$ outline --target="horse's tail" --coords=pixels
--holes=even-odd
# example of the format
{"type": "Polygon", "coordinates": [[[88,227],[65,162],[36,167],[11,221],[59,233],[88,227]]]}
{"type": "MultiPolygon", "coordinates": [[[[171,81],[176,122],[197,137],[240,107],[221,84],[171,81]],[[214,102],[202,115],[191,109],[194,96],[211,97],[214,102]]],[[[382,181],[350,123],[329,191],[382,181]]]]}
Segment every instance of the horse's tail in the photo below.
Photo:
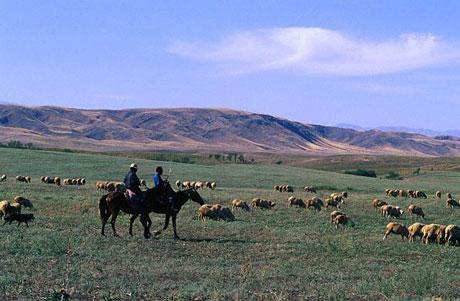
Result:
{"type": "Polygon", "coordinates": [[[106,194],[102,196],[99,201],[99,214],[101,219],[103,219],[106,217],[107,217],[109,209],[108,206],[107,201],[106,197],[107,199],[108,194],[106,194]]]}

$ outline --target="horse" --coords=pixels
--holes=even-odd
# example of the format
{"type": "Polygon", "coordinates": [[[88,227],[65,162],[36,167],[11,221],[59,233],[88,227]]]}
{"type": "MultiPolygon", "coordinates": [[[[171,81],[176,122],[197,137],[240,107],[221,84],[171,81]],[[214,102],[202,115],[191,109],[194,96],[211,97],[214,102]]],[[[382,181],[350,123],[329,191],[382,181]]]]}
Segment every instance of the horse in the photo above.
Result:
{"type": "MultiPolygon", "coordinates": [[[[197,192],[193,189],[176,192],[170,187],[169,183],[165,183],[165,189],[166,195],[172,202],[167,204],[161,201],[159,190],[156,188],[148,189],[144,193],[144,197],[147,204],[147,212],[154,212],[166,215],[164,230],[168,225],[170,217],[173,217],[174,235],[175,239],[179,238],[176,231],[176,216],[183,204],[190,198],[198,203],[203,204],[203,201],[197,192]]],[[[115,222],[120,211],[133,215],[130,219],[130,227],[129,234],[132,235],[132,224],[137,217],[142,214],[142,207],[138,206],[136,207],[132,205],[132,201],[129,201],[122,192],[115,191],[102,196],[99,202],[99,212],[102,223],[101,234],[105,236],[105,226],[110,216],[112,216],[111,220],[111,224],[114,236],[118,236],[115,227],[115,222]]],[[[144,237],[147,238],[151,237],[150,232],[151,221],[147,214],[147,217],[140,220],[144,228],[144,237]]],[[[162,233],[161,231],[157,231],[156,234],[162,233]]]]}
{"type": "MultiPolygon", "coordinates": [[[[200,195],[195,188],[192,188],[176,192],[175,191],[175,196],[172,197],[172,204],[166,204],[163,202],[148,202],[153,205],[149,209],[149,213],[152,212],[160,214],[165,214],[165,220],[163,228],[155,231],[154,232],[155,235],[159,235],[164,230],[168,228],[170,219],[172,218],[173,230],[174,235],[173,238],[177,240],[181,238],[177,235],[176,224],[176,218],[182,206],[189,200],[191,200],[199,204],[200,206],[204,204],[204,202],[200,195]]],[[[133,214],[130,220],[129,234],[132,236],[132,226],[135,220],[139,214],[133,214]]],[[[150,218],[148,215],[147,220],[147,230],[150,236],[150,228],[152,223],[150,218]]],[[[146,200],[153,199],[149,194],[152,193],[151,190],[146,190],[146,200]]]]}

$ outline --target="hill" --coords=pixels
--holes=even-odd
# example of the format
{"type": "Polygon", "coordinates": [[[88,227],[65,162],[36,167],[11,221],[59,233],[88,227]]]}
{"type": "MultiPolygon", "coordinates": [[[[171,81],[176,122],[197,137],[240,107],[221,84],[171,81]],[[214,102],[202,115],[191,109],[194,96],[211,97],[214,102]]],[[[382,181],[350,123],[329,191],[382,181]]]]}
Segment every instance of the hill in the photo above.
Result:
{"type": "Polygon", "coordinates": [[[11,105],[0,105],[0,141],[18,140],[44,147],[70,148],[96,151],[143,150],[208,151],[257,152],[295,153],[308,154],[376,154],[410,155],[429,156],[455,156],[460,154],[460,141],[453,139],[434,138],[418,134],[395,132],[384,132],[376,130],[360,131],[335,127],[305,124],[268,115],[224,109],[198,109],[194,108],[166,109],[87,110],[55,107],[26,107],[11,105]]]}

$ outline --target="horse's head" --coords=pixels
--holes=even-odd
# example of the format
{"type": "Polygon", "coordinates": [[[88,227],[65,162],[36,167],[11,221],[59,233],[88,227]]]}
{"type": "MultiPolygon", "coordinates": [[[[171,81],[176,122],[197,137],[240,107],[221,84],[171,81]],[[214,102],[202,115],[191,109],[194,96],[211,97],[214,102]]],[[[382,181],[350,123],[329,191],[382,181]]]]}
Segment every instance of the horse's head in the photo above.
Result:
{"type": "Polygon", "coordinates": [[[195,202],[203,206],[204,202],[202,198],[198,192],[193,188],[191,188],[186,190],[180,191],[177,193],[185,193],[188,199],[190,199],[195,202]]]}

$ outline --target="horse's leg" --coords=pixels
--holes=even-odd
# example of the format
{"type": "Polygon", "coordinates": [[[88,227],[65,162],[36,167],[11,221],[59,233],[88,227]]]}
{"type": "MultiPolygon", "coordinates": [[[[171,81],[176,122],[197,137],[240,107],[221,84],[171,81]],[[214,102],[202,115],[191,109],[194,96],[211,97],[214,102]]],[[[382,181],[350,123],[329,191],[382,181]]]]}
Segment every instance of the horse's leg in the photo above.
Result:
{"type": "Polygon", "coordinates": [[[119,213],[119,209],[118,208],[114,210],[112,216],[111,220],[111,224],[113,232],[114,237],[115,236],[118,236],[117,232],[116,234],[115,224],[117,217],[119,213]]]}
{"type": "Polygon", "coordinates": [[[161,234],[162,231],[167,229],[169,225],[170,215],[168,214],[165,215],[165,220],[163,228],[158,230],[154,231],[154,235],[158,235],[161,234]]]}
{"type": "Polygon", "coordinates": [[[177,235],[176,226],[176,218],[177,214],[175,213],[173,213],[172,218],[173,225],[174,235],[174,239],[179,239],[181,238],[177,235]]]}
{"type": "Polygon", "coordinates": [[[135,221],[138,216],[138,214],[133,214],[130,219],[129,233],[132,237],[133,235],[132,230],[134,221],[135,221]]]}
{"type": "Polygon", "coordinates": [[[105,226],[111,214],[110,210],[107,215],[102,217],[101,216],[102,224],[101,233],[104,237],[105,235],[105,226]]]}
{"type": "Polygon", "coordinates": [[[148,214],[147,215],[143,214],[141,214],[141,218],[140,220],[144,228],[144,238],[150,238],[151,236],[149,229],[149,222],[150,218],[148,214]]]}

